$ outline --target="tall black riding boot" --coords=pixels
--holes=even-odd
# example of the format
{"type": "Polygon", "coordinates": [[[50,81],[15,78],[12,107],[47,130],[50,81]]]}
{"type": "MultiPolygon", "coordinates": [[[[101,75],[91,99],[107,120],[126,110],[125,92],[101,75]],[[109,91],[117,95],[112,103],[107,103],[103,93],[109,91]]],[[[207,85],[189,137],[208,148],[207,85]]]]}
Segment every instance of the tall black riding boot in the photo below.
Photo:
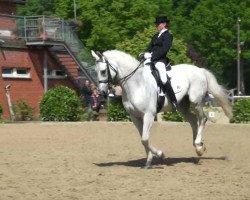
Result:
{"type": "Polygon", "coordinates": [[[165,83],[164,88],[165,86],[165,93],[169,98],[172,104],[172,108],[175,113],[177,110],[177,100],[175,94],[171,85],[170,81],[169,80],[165,83]]]}

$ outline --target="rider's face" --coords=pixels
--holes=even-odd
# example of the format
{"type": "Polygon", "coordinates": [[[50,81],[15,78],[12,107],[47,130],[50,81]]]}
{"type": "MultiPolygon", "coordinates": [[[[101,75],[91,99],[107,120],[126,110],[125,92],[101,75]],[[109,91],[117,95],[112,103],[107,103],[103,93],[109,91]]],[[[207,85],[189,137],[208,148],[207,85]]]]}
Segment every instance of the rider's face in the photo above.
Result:
{"type": "Polygon", "coordinates": [[[166,27],[166,23],[165,22],[163,23],[156,24],[156,27],[158,31],[159,32],[166,27]]]}

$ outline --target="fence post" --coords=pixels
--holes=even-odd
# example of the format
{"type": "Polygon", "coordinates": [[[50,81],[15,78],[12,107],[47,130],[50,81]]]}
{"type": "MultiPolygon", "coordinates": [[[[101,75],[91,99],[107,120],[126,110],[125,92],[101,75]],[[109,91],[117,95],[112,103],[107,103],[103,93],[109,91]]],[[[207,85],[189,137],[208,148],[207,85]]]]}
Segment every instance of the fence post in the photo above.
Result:
{"type": "Polygon", "coordinates": [[[12,105],[10,94],[10,89],[11,85],[9,84],[5,86],[5,90],[6,94],[8,107],[10,115],[11,122],[12,121],[16,120],[15,119],[15,114],[13,110],[12,105]]]}
{"type": "Polygon", "coordinates": [[[27,34],[26,21],[26,16],[24,16],[24,34],[25,40],[27,43],[27,34]]]}

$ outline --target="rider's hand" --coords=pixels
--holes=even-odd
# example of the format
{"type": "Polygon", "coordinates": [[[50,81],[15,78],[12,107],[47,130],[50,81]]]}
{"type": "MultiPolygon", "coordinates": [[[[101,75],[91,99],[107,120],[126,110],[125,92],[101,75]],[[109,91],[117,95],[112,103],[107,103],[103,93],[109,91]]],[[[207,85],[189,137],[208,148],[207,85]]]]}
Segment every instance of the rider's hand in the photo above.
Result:
{"type": "Polygon", "coordinates": [[[138,57],[139,57],[140,60],[144,59],[144,52],[141,52],[138,57]]]}
{"type": "Polygon", "coordinates": [[[147,59],[151,58],[152,56],[152,54],[148,52],[145,52],[144,54],[144,58],[147,59]]]}

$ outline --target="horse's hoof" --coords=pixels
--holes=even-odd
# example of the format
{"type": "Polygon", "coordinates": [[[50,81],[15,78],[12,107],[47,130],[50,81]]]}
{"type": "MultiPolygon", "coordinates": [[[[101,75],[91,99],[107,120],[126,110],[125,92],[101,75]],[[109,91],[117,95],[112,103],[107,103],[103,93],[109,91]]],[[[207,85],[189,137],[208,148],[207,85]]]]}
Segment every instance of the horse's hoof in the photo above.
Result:
{"type": "Polygon", "coordinates": [[[164,153],[163,152],[161,156],[160,157],[160,158],[162,161],[166,159],[164,158],[166,158],[164,153]]]}
{"type": "Polygon", "coordinates": [[[202,143],[203,144],[199,144],[195,145],[196,153],[198,156],[202,156],[206,150],[206,146],[202,143]]]}
{"type": "Polygon", "coordinates": [[[157,157],[161,159],[162,160],[166,159],[165,158],[165,157],[164,153],[160,150],[158,150],[157,153],[157,157]]]}
{"type": "Polygon", "coordinates": [[[150,166],[145,165],[147,166],[143,166],[142,169],[152,169],[152,168],[151,164],[150,166]]]}
{"type": "Polygon", "coordinates": [[[201,163],[199,163],[200,161],[200,157],[195,157],[194,160],[194,164],[196,164],[197,165],[201,163]]]}

